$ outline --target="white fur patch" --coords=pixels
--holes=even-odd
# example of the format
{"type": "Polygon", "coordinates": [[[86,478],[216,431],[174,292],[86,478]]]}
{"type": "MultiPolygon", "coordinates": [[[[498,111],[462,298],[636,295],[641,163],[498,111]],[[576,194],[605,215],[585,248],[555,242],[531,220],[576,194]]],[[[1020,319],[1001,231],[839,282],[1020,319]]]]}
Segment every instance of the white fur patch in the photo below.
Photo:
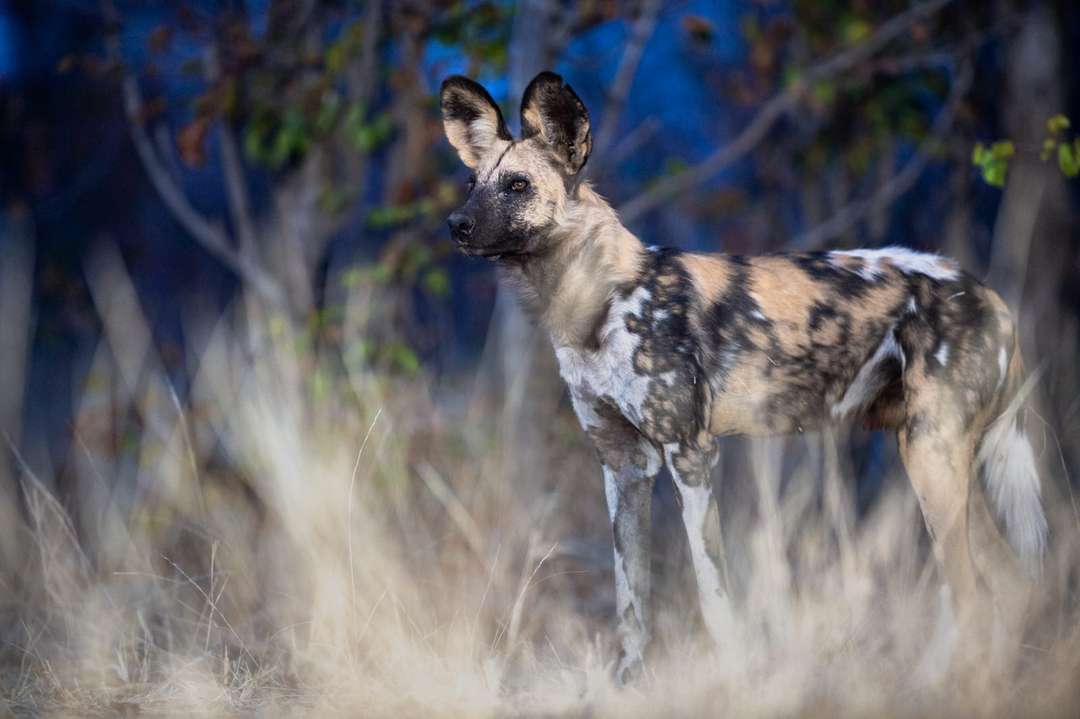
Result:
{"type": "Polygon", "coordinates": [[[900,359],[902,366],[906,364],[903,352],[896,339],[894,325],[888,331],[872,357],[863,365],[839,402],[832,406],[831,413],[834,419],[845,417],[856,411],[861,410],[874,400],[889,379],[879,371],[880,365],[889,358],[900,359]]]}
{"type": "Polygon", "coordinates": [[[601,418],[594,408],[591,403],[574,401],[573,404],[576,414],[583,429],[588,430],[590,427],[597,426],[601,423],[601,418]]]}
{"type": "Polygon", "coordinates": [[[617,482],[617,478],[613,470],[605,465],[603,471],[605,482],[605,496],[609,511],[609,517],[613,525],[617,513],[619,493],[617,482]]]}
{"type": "Polygon", "coordinates": [[[958,279],[959,271],[954,261],[935,254],[917,252],[901,247],[887,247],[879,249],[867,249],[844,251],[833,251],[829,253],[835,266],[843,268],[843,263],[839,261],[839,257],[853,257],[862,259],[866,264],[857,271],[864,279],[874,280],[880,277],[884,271],[881,261],[886,261],[901,271],[907,273],[919,273],[938,280],[958,279]]]}
{"type": "Polygon", "coordinates": [[[636,427],[641,421],[641,407],[649,392],[651,378],[638,374],[632,360],[641,338],[626,329],[626,316],[640,314],[642,304],[650,298],[649,292],[640,286],[625,300],[617,299],[613,302],[606,321],[600,332],[600,349],[596,351],[584,350],[568,347],[555,347],[560,366],[560,373],[573,392],[577,387],[599,397],[609,397],[636,427]]]}
{"type": "Polygon", "coordinates": [[[978,459],[984,466],[987,488],[998,513],[1005,519],[1007,539],[1026,570],[1033,578],[1040,575],[1048,528],[1040,500],[1041,488],[1032,447],[1024,433],[1018,428],[1015,415],[1007,413],[992,424],[985,433],[979,448],[978,459]]]}
{"type": "Polygon", "coordinates": [[[935,358],[943,367],[947,365],[949,354],[949,346],[947,342],[942,342],[938,350],[935,354],[935,358]]]}
{"type": "Polygon", "coordinates": [[[723,646],[725,641],[729,641],[738,627],[730,599],[724,591],[719,570],[707,553],[704,534],[706,522],[713,503],[711,481],[707,476],[704,483],[699,485],[687,485],[675,470],[671,454],[680,447],[676,442],[664,446],[667,464],[682,499],[682,512],[698,586],[699,598],[704,621],[711,636],[718,645],[723,646]]]}
{"type": "Polygon", "coordinates": [[[1006,378],[1007,372],[1007,367],[1008,359],[1006,347],[1001,347],[999,350],[998,362],[999,360],[999,379],[995,391],[1000,390],[1006,378]]]}

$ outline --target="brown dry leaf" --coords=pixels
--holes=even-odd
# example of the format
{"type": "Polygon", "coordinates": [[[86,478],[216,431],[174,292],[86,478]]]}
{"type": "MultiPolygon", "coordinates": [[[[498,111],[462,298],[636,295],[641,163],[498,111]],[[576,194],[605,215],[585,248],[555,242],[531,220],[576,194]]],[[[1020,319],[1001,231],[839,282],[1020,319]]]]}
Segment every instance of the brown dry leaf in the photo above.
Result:
{"type": "Polygon", "coordinates": [[[205,139],[213,120],[212,116],[204,116],[196,119],[179,130],[176,139],[178,151],[181,161],[186,165],[193,168],[198,168],[204,166],[208,160],[205,143],[205,139]]]}

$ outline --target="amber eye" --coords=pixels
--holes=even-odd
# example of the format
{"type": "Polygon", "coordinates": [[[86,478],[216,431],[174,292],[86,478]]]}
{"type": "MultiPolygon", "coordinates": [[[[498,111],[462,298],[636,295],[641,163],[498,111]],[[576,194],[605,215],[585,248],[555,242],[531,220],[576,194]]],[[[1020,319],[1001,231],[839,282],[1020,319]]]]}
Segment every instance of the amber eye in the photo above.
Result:
{"type": "Polygon", "coordinates": [[[515,191],[522,191],[527,187],[528,183],[527,181],[518,179],[512,182],[510,187],[515,191]]]}

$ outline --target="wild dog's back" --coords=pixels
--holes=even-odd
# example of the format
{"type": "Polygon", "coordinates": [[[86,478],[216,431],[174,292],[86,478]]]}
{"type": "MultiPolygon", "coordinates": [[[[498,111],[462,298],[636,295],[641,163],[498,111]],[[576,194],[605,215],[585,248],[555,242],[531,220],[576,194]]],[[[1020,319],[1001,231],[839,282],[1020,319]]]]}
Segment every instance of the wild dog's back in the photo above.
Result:
{"type": "Polygon", "coordinates": [[[901,374],[916,362],[926,376],[947,375],[955,396],[947,398],[964,415],[985,407],[1001,382],[1005,367],[998,355],[1011,346],[1012,324],[999,298],[945,258],[889,247],[885,250],[776,255],[748,258],[719,255],[683,254],[681,259],[694,284],[697,304],[693,325],[713,393],[710,429],[715,434],[778,434],[812,430],[829,421],[859,416],[870,425],[896,428],[902,417],[901,374]]]}

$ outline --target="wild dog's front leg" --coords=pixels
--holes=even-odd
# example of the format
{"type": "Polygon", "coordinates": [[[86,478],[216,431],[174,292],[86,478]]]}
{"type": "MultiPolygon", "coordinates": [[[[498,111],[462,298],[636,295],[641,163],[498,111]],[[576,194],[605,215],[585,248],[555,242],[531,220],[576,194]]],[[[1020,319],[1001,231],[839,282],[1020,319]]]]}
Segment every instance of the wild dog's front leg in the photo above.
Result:
{"type": "Polygon", "coordinates": [[[615,680],[621,684],[641,672],[644,650],[650,639],[649,627],[651,524],[651,496],[655,478],[662,465],[659,447],[649,441],[610,403],[582,392],[571,392],[575,408],[603,463],[606,496],[613,533],[617,620],[621,649],[615,680]]]}
{"type": "Polygon", "coordinates": [[[656,468],[649,472],[625,463],[620,469],[605,464],[604,471],[606,496],[612,525],[614,549],[614,569],[616,584],[616,609],[621,651],[615,675],[616,682],[622,683],[635,677],[642,670],[643,652],[650,639],[649,627],[651,526],[651,496],[656,472],[659,465],[659,455],[649,447],[656,459],[656,468]]]}
{"type": "Polygon", "coordinates": [[[665,459],[673,478],[681,508],[697,580],[700,604],[706,627],[719,647],[731,639],[738,627],[729,597],[724,588],[724,562],[718,510],[714,496],[711,472],[718,458],[718,449],[714,439],[710,437],[679,443],[664,444],[665,459]]]}

